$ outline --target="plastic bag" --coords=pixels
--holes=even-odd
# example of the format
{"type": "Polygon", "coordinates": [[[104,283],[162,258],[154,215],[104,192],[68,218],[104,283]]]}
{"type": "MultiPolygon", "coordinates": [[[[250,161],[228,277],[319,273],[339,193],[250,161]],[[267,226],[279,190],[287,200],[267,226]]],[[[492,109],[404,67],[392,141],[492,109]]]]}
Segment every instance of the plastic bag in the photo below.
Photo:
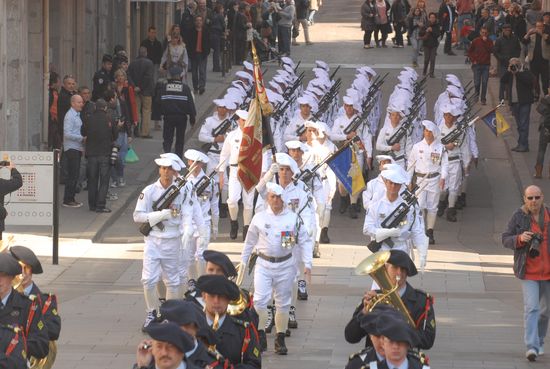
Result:
{"type": "Polygon", "coordinates": [[[129,147],[129,148],[126,155],[125,160],[126,163],[135,163],[139,161],[139,158],[137,154],[133,148],[131,147],[129,147]]]}

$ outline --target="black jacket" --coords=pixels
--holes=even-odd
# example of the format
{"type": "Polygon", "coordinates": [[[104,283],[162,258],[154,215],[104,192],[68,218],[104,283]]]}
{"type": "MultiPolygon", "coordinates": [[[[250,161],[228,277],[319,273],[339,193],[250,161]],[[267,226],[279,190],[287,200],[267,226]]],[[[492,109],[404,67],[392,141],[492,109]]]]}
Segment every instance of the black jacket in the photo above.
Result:
{"type": "MultiPolygon", "coordinates": [[[[197,44],[198,32],[195,27],[189,32],[189,42],[186,46],[189,58],[195,58],[198,54],[196,50],[197,48],[197,44]]],[[[202,32],[202,51],[201,55],[205,56],[209,55],[210,49],[210,39],[209,32],[207,28],[203,27],[202,32]]]]}
{"type": "Polygon", "coordinates": [[[49,293],[42,293],[34,281],[33,286],[30,294],[37,296],[42,311],[44,323],[48,329],[49,340],[58,340],[60,334],[61,326],[61,319],[58,313],[57,296],[49,293]]]}
{"type": "Polygon", "coordinates": [[[448,7],[444,0],[440,6],[438,14],[439,22],[441,26],[442,32],[447,32],[451,29],[450,28],[452,25],[449,24],[451,20],[451,15],[452,17],[453,24],[457,18],[457,14],[456,9],[454,5],[449,4],[449,6],[448,7]],[[449,7],[451,11],[450,13],[449,11],[449,7]]]}
{"type": "Polygon", "coordinates": [[[47,325],[44,323],[41,309],[37,308],[33,309],[33,304],[38,307],[39,305],[36,299],[33,301],[29,298],[12,289],[11,293],[4,308],[0,312],[0,324],[7,324],[21,327],[25,333],[27,345],[27,355],[42,358],[48,354],[49,350],[49,338],[47,325]],[[33,310],[34,313],[28,327],[27,322],[33,310]]]}
{"type": "Polygon", "coordinates": [[[537,107],[537,112],[542,115],[541,116],[541,122],[539,126],[539,130],[540,130],[544,127],[545,128],[550,129],[550,96],[546,95],[541,99],[539,104],[537,107]]]}
{"type": "Polygon", "coordinates": [[[147,38],[141,42],[140,46],[143,46],[147,48],[147,58],[152,61],[154,65],[160,65],[160,63],[162,56],[163,50],[161,42],[156,39],[152,41],[147,38]]]}
{"type": "Polygon", "coordinates": [[[92,100],[95,101],[100,98],[104,98],[105,91],[107,90],[110,83],[112,81],[111,72],[108,72],[102,68],[96,72],[93,77],[93,81],[92,100]]]}
{"type": "Polygon", "coordinates": [[[171,80],[168,80],[164,86],[161,95],[161,110],[163,116],[182,116],[189,115],[191,124],[194,124],[196,115],[195,104],[190,89],[187,84],[182,83],[179,79],[175,79],[171,80]]]}
{"type": "Polygon", "coordinates": [[[62,86],[58,98],[58,119],[60,123],[61,137],[63,137],[64,118],[66,114],[71,107],[70,101],[72,96],[76,92],[70,92],[62,86]]]}
{"type": "Polygon", "coordinates": [[[261,368],[261,356],[259,344],[256,334],[248,323],[239,320],[226,315],[222,324],[215,333],[216,339],[218,340],[217,349],[223,356],[239,369],[246,369],[261,368]],[[250,336],[250,340],[246,346],[244,341],[246,336],[250,336]]]}
{"type": "Polygon", "coordinates": [[[13,369],[27,369],[27,364],[24,343],[24,336],[19,332],[15,332],[13,327],[2,325],[0,325],[0,368],[13,369]]]}
{"type": "Polygon", "coordinates": [[[515,73],[517,83],[513,83],[516,87],[518,101],[511,101],[512,93],[512,79],[514,74],[507,70],[501,78],[501,82],[507,84],[506,91],[508,101],[521,104],[532,104],[534,100],[533,91],[533,85],[534,77],[532,73],[527,70],[515,73]]]}
{"type": "Polygon", "coordinates": [[[423,26],[419,31],[419,39],[423,40],[423,46],[431,48],[437,47],[439,44],[439,38],[441,31],[439,24],[437,22],[433,24],[428,23],[424,28],[423,26]],[[427,27],[431,27],[431,32],[427,32],[427,27]]]}
{"type": "Polygon", "coordinates": [[[370,363],[376,361],[379,368],[383,361],[379,361],[376,352],[372,346],[369,346],[356,353],[350,355],[349,360],[344,369],[354,369],[369,368],[370,363]]]}
{"type": "Polygon", "coordinates": [[[521,47],[520,42],[517,36],[513,34],[509,37],[501,36],[496,40],[493,48],[493,52],[495,56],[499,61],[499,63],[502,63],[507,66],[511,57],[520,57],[521,47]]]}
{"type": "Polygon", "coordinates": [[[307,19],[309,11],[310,0],[297,0],[295,1],[296,19],[300,20],[301,19],[307,19]]]}
{"type": "MultiPolygon", "coordinates": [[[[436,329],[435,313],[433,307],[433,298],[425,292],[414,288],[408,283],[405,292],[401,298],[408,310],[413,320],[415,321],[420,338],[420,343],[418,348],[423,349],[430,349],[435,341],[436,329]]],[[[360,319],[362,315],[363,303],[361,303],[354,312],[352,318],[345,327],[345,338],[348,343],[358,343],[366,336],[366,347],[373,346],[367,334],[360,326],[360,319]]]]}
{"type": "Polygon", "coordinates": [[[0,178],[0,233],[5,230],[5,219],[7,215],[7,211],[4,206],[4,197],[8,194],[15,191],[20,188],[23,184],[21,174],[14,167],[11,171],[11,176],[9,180],[4,179],[0,178]]]}
{"type": "Polygon", "coordinates": [[[98,109],[90,116],[86,123],[82,125],[81,132],[82,136],[87,137],[86,142],[86,157],[97,156],[110,156],[113,142],[116,140],[117,132],[116,122],[113,122],[109,113],[105,111],[98,109]]]}
{"type": "Polygon", "coordinates": [[[154,65],[152,61],[146,57],[138,57],[130,63],[128,69],[128,73],[133,82],[135,86],[140,88],[140,94],[143,96],[152,96],[154,87],[154,65]]]}

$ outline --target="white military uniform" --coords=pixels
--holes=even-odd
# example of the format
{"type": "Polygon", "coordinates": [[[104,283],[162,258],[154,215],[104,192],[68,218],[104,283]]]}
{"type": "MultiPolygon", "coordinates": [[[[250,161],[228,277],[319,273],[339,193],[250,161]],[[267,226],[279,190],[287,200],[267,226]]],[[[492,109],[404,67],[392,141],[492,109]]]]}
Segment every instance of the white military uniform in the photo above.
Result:
{"type": "Polygon", "coordinates": [[[301,139],[296,133],[299,127],[302,127],[305,123],[307,121],[312,117],[311,115],[304,119],[299,110],[298,110],[294,116],[289,122],[284,131],[284,141],[299,140],[301,139]]]}
{"type": "Polygon", "coordinates": [[[366,188],[362,195],[363,204],[363,208],[367,211],[370,205],[376,202],[381,199],[385,195],[386,191],[385,183],[379,174],[377,177],[371,180],[366,184],[366,188]]]}
{"type": "Polygon", "coordinates": [[[166,190],[161,184],[159,179],[156,182],[146,187],[139,196],[133,216],[134,222],[139,223],[154,222],[154,218],[158,217],[160,213],[165,212],[161,218],[165,229],[161,230],[156,224],[152,229],[149,235],[144,237],[145,242],[142,274],[141,281],[144,287],[148,312],[153,310],[159,302],[155,300],[156,292],[156,286],[161,276],[167,288],[167,299],[177,298],[179,285],[184,284],[180,279],[179,269],[182,265],[184,250],[182,243],[182,237],[184,230],[192,228],[192,222],[193,218],[200,226],[204,223],[197,199],[193,192],[191,183],[187,182],[171,205],[169,211],[153,211],[153,203],[163,195],[166,190]]]}
{"type": "MultiPolygon", "coordinates": [[[[242,130],[238,128],[229,133],[224,142],[220,156],[220,162],[224,162],[219,170],[225,172],[225,168],[229,165],[228,201],[227,201],[230,213],[236,209],[238,210],[238,201],[242,198],[244,210],[243,214],[244,224],[248,225],[252,216],[254,195],[254,191],[246,192],[242,186],[238,178],[238,162],[240,145],[242,140],[242,130]]],[[[233,218],[234,214],[232,214],[232,220],[237,220],[233,218]]]]}
{"type": "Polygon", "coordinates": [[[400,150],[396,151],[392,151],[392,147],[387,142],[394,133],[396,131],[400,128],[403,123],[403,119],[396,127],[393,127],[391,123],[387,122],[381,129],[376,142],[376,149],[382,153],[392,156],[395,162],[400,165],[404,168],[406,168],[406,160],[408,153],[412,148],[412,144],[411,137],[407,134],[399,141],[400,145],[400,150]]]}
{"type": "MultiPolygon", "coordinates": [[[[211,179],[205,190],[201,194],[195,193],[196,194],[203,218],[204,224],[204,228],[202,231],[193,218],[193,233],[186,248],[188,252],[188,258],[190,261],[189,274],[191,278],[196,279],[204,273],[204,262],[203,253],[207,248],[208,244],[210,243],[211,235],[215,238],[217,236],[219,217],[219,195],[218,186],[215,181],[211,179]]],[[[202,169],[197,176],[190,175],[189,180],[192,184],[196,192],[196,186],[206,175],[202,169]]]]}
{"type": "MultiPolygon", "coordinates": [[[[467,134],[466,136],[461,138],[455,147],[451,150],[446,149],[448,156],[448,176],[445,185],[445,189],[449,194],[449,208],[454,208],[457,198],[460,193],[463,175],[463,170],[466,170],[471,158],[467,140],[468,140],[467,134]]],[[[456,122],[449,128],[444,122],[440,127],[441,133],[440,137],[443,137],[456,128],[456,122]]]]}

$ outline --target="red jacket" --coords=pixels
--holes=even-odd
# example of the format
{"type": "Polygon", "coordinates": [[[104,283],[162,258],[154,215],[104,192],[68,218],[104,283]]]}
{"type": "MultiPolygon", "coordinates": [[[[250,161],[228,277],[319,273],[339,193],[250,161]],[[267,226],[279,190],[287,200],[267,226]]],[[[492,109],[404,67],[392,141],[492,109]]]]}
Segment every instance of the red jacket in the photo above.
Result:
{"type": "Polygon", "coordinates": [[[485,41],[480,37],[476,37],[472,42],[468,51],[468,55],[472,63],[473,64],[490,65],[491,58],[491,54],[493,49],[493,43],[488,37],[485,41]]]}

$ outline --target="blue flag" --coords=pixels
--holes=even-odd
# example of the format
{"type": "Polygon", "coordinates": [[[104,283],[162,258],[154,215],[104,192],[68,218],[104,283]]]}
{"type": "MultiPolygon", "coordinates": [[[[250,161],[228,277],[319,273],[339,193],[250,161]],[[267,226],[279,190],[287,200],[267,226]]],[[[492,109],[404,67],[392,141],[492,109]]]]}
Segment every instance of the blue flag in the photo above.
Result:
{"type": "Polygon", "coordinates": [[[493,110],[486,115],[482,118],[484,122],[489,128],[493,133],[496,137],[497,133],[497,129],[496,114],[496,110],[493,110]]]}
{"type": "Polygon", "coordinates": [[[360,165],[359,164],[355,152],[350,145],[349,145],[338,154],[328,161],[329,166],[346,189],[350,194],[354,195],[364,189],[365,184],[360,165]]]}

